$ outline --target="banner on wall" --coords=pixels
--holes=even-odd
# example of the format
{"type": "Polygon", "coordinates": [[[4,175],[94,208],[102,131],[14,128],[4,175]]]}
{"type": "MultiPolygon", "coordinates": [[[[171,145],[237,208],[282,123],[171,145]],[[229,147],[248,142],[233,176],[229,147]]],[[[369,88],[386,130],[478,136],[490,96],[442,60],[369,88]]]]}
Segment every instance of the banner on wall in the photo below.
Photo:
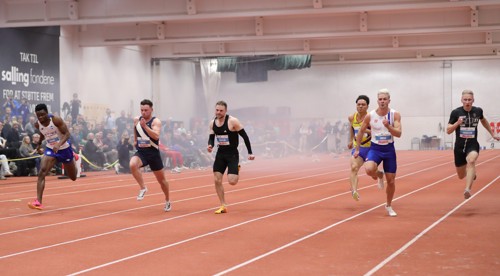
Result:
{"type": "Polygon", "coordinates": [[[10,28],[0,29],[0,53],[2,53],[0,59],[0,89],[1,95],[0,100],[1,106],[0,113],[3,121],[6,113],[6,108],[10,107],[13,116],[27,118],[30,114],[34,114],[35,106],[39,103],[45,103],[51,113],[60,112],[60,86],[59,63],[59,45],[60,27],[39,27],[35,28],[10,28]]]}

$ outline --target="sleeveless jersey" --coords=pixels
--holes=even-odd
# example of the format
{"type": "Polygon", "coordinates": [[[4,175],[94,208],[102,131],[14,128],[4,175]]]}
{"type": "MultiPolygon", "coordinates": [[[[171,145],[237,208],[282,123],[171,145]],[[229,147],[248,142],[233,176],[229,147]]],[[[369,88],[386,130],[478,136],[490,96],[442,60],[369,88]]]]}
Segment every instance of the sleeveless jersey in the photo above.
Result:
{"type": "MultiPolygon", "coordinates": [[[[358,112],[356,112],[355,114],[354,112],[353,120],[351,124],[352,129],[353,127],[354,136],[353,143],[354,147],[357,146],[356,137],[362,124],[362,121],[358,121],[357,116],[358,116],[358,112]]],[[[365,132],[363,137],[361,143],[360,147],[370,147],[371,143],[370,144],[371,136],[367,133],[365,132]]]]}
{"type": "MultiPolygon", "coordinates": [[[[137,142],[136,149],[139,151],[149,151],[153,150],[158,151],[158,148],[159,140],[152,139],[145,130],[141,127],[140,122],[138,122],[134,130],[137,138],[137,142]]],[[[145,124],[150,128],[152,128],[152,124],[153,120],[157,117],[153,117],[145,124]]],[[[139,117],[139,121],[140,121],[141,117],[143,116],[139,117]]]]}
{"type": "MultiPolygon", "coordinates": [[[[47,147],[51,149],[63,138],[63,136],[57,126],[55,126],[52,120],[53,115],[49,115],[50,121],[49,125],[47,126],[43,126],[40,121],[38,121],[39,129],[39,130],[43,135],[44,136],[47,143],[46,146],[47,147]]],[[[67,140],[63,145],[60,146],[60,150],[68,148],[70,146],[67,140]]]]}
{"type": "Polygon", "coordinates": [[[394,141],[392,134],[391,135],[389,131],[383,124],[384,119],[388,120],[390,125],[394,126],[394,113],[397,112],[393,109],[390,109],[388,113],[384,116],[381,116],[376,113],[376,110],[372,110],[370,113],[370,119],[371,133],[372,137],[371,138],[371,142],[380,145],[387,145],[393,143],[394,141]]]}
{"type": "Polygon", "coordinates": [[[213,130],[216,136],[218,144],[218,153],[238,153],[239,138],[238,133],[229,130],[228,123],[229,115],[226,115],[223,125],[219,127],[215,124],[217,119],[214,119],[213,126],[213,130]]]}

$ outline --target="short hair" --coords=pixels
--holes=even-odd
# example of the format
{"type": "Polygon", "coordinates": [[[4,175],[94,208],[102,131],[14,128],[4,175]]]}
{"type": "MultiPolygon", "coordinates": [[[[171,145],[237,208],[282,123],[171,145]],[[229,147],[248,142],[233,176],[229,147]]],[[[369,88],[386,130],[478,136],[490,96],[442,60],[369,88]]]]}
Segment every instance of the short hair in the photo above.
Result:
{"type": "Polygon", "coordinates": [[[141,101],[140,104],[141,105],[150,105],[148,106],[153,107],[153,105],[152,101],[148,99],[145,99],[141,101]]]}
{"type": "Polygon", "coordinates": [[[390,94],[388,89],[387,88],[383,88],[379,90],[377,96],[381,94],[386,94],[390,100],[390,94]]]}
{"type": "Polygon", "coordinates": [[[225,101],[221,100],[217,102],[216,105],[216,106],[219,105],[224,106],[227,110],[227,103],[225,101]]]}
{"type": "Polygon", "coordinates": [[[36,104],[35,111],[35,112],[42,111],[40,110],[45,110],[48,114],[48,110],[46,104],[42,103],[41,103],[37,105],[36,104]]]}
{"type": "Polygon", "coordinates": [[[359,95],[355,102],[356,103],[360,100],[365,100],[367,104],[368,106],[370,102],[370,101],[369,97],[365,95],[359,95]]]}
{"type": "Polygon", "coordinates": [[[474,96],[474,92],[473,91],[469,89],[466,89],[462,91],[462,96],[468,94],[472,96],[474,96]]]}

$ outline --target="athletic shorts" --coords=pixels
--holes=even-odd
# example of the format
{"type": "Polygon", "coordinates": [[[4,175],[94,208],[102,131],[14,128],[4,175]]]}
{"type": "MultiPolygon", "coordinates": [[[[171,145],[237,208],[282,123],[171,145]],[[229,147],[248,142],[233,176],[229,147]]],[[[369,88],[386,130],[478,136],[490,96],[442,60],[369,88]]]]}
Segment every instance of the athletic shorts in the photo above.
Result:
{"type": "Polygon", "coordinates": [[[239,171],[238,169],[239,159],[239,154],[237,153],[231,153],[227,154],[221,153],[217,153],[215,159],[213,166],[213,172],[219,172],[222,174],[226,173],[225,172],[226,168],[228,169],[228,174],[231,174],[238,175],[239,171]]]}
{"type": "Polygon", "coordinates": [[[397,169],[397,164],[395,148],[393,143],[386,145],[380,145],[372,143],[365,162],[368,161],[373,161],[378,165],[383,161],[383,166],[384,172],[389,173],[396,173],[397,169]]]}
{"type": "MultiPolygon", "coordinates": [[[[359,150],[359,157],[361,157],[363,161],[364,160],[366,159],[369,151],[370,151],[370,147],[360,147],[359,150]]],[[[353,148],[351,152],[351,157],[354,154],[355,150],[355,148],[353,148]]]]}
{"type": "Polygon", "coordinates": [[[161,170],[164,168],[162,159],[159,151],[155,149],[155,150],[142,151],[138,151],[133,155],[140,158],[142,163],[142,167],[149,165],[149,166],[152,171],[156,171],[161,170]]]}
{"type": "Polygon", "coordinates": [[[464,145],[456,145],[455,143],[454,152],[454,159],[455,165],[456,167],[460,167],[467,164],[466,158],[469,153],[475,150],[478,154],[480,150],[480,144],[476,141],[469,141],[464,145]]]}
{"type": "Polygon", "coordinates": [[[50,148],[46,147],[45,150],[44,155],[47,156],[54,158],[59,162],[65,163],[69,163],[74,159],[72,147],[70,145],[68,148],[60,150],[56,153],[50,148]]]}

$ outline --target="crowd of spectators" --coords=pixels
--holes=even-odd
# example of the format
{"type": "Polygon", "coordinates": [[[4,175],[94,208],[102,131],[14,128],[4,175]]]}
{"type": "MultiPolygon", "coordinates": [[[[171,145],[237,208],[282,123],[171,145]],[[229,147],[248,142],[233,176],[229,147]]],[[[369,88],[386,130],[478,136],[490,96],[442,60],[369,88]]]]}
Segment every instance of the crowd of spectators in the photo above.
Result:
{"type": "MultiPolygon", "coordinates": [[[[101,120],[87,121],[80,111],[83,105],[75,92],[71,101],[63,105],[62,114],[55,114],[63,118],[71,134],[70,142],[75,152],[83,154],[84,159],[83,166],[84,171],[113,169],[118,173],[130,173],[129,160],[134,151],[133,143],[134,128],[132,114],[121,111],[119,116],[115,118],[115,112],[108,108],[101,120]]],[[[288,120],[268,120],[244,121],[244,126],[251,139],[254,146],[263,157],[272,158],[280,158],[292,153],[329,152],[338,152],[345,149],[341,138],[348,135],[347,126],[339,121],[333,125],[320,119],[300,123],[295,129],[288,120]],[[330,143],[324,138],[333,139],[330,143]]],[[[0,179],[13,175],[36,175],[40,167],[40,157],[35,151],[40,139],[38,131],[35,127],[36,118],[34,112],[30,112],[26,99],[22,99],[20,103],[10,97],[3,103],[0,124],[0,179]],[[23,158],[22,160],[7,164],[7,160],[23,158]]],[[[187,129],[182,121],[174,121],[170,118],[163,121],[160,139],[160,150],[166,169],[170,169],[174,173],[179,173],[186,168],[206,168],[212,165],[214,156],[206,151],[208,119],[192,119],[187,129]]],[[[246,150],[240,150],[241,159],[245,160],[246,150]]]]}

